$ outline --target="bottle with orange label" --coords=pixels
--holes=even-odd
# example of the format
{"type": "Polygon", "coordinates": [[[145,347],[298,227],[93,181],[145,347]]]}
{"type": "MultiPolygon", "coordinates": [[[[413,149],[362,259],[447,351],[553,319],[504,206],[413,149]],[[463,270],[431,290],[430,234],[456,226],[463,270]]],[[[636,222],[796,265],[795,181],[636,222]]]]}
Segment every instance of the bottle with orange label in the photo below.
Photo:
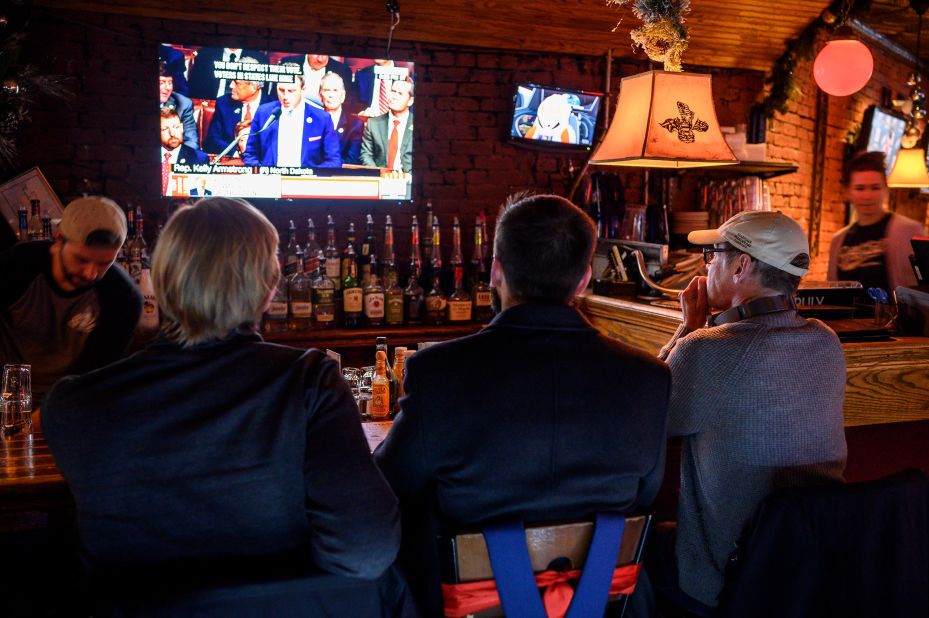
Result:
{"type": "Polygon", "coordinates": [[[369,404],[369,413],[373,420],[388,420],[391,411],[390,390],[390,382],[387,376],[386,369],[386,362],[387,356],[384,351],[378,350],[376,356],[375,374],[372,380],[372,398],[369,404]]]}

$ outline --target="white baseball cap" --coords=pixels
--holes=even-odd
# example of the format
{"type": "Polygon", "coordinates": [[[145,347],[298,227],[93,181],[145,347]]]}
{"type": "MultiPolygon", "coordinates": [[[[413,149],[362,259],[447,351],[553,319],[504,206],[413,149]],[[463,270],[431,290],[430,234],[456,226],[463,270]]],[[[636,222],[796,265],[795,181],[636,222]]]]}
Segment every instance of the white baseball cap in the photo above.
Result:
{"type": "Polygon", "coordinates": [[[717,229],[692,231],[688,235],[688,239],[691,243],[699,245],[710,245],[725,242],[761,261],[796,276],[805,276],[809,269],[796,266],[790,263],[800,254],[809,254],[809,246],[805,233],[799,224],[779,211],[746,211],[733,216],[717,229]]]}

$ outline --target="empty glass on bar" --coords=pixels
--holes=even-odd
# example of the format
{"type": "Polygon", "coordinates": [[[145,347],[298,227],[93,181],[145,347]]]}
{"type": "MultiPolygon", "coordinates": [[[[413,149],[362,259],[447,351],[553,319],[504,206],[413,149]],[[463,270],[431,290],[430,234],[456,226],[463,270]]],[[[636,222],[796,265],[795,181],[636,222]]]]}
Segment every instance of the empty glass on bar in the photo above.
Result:
{"type": "Polygon", "coordinates": [[[6,364],[3,368],[3,374],[2,391],[0,391],[0,435],[9,436],[21,433],[30,434],[32,427],[32,418],[31,365],[25,364],[6,364]]]}

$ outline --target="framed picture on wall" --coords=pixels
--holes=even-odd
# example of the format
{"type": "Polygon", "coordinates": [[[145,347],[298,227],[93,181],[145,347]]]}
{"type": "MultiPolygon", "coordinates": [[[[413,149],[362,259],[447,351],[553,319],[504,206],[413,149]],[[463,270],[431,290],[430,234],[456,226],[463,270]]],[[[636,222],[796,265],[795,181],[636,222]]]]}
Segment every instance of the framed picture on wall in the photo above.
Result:
{"type": "Polygon", "coordinates": [[[49,215],[55,226],[63,211],[63,206],[60,200],[39,168],[35,167],[7,181],[0,184],[0,208],[4,220],[14,232],[18,230],[18,209],[23,205],[30,216],[30,201],[36,199],[40,201],[42,212],[49,215]]]}

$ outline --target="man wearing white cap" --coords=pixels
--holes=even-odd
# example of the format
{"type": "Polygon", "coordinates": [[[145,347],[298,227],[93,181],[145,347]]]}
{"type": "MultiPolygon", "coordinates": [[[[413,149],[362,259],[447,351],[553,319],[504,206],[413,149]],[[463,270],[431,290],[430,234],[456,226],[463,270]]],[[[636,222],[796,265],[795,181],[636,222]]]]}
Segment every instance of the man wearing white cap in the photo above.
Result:
{"type": "Polygon", "coordinates": [[[27,363],[32,365],[33,399],[39,403],[53,383],[63,375],[88,371],[113,362],[125,354],[141,312],[142,300],[140,293],[123,269],[111,267],[126,237],[127,225],[124,213],[116,203],[106,197],[84,197],[70,203],[64,210],[54,241],[36,241],[17,244],[0,255],[0,362],[5,363],[27,363]]]}
{"type": "Polygon", "coordinates": [[[738,213],[717,229],[691,232],[689,241],[702,246],[709,275],[697,278],[679,295],[685,320],[660,355],[671,368],[672,384],[668,431],[670,436],[682,436],[681,479],[676,540],[671,527],[658,526],[653,550],[648,551],[646,567],[658,595],[699,615],[711,615],[718,602],[726,563],[744,526],[761,500],[776,487],[824,484],[843,481],[846,452],[842,413],[846,377],[843,352],[836,334],[818,320],[798,317],[793,298],[802,276],[807,273],[810,259],[808,242],[800,225],[778,211],[738,213]]]}

